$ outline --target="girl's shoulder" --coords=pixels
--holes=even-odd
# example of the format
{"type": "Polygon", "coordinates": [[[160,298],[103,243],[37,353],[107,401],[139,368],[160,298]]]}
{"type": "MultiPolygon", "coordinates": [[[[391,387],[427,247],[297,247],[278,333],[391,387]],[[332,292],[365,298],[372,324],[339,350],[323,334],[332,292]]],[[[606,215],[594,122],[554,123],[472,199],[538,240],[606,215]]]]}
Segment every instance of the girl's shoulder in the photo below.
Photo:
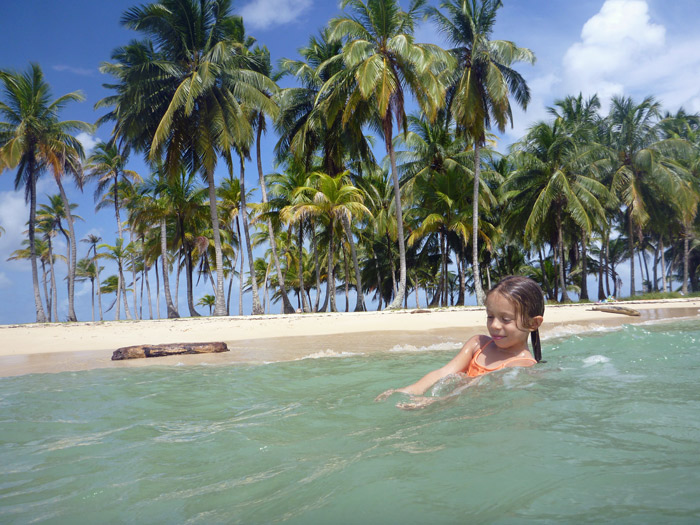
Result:
{"type": "Polygon", "coordinates": [[[489,344],[493,340],[488,335],[480,334],[472,337],[465,343],[463,347],[463,351],[471,353],[474,353],[480,349],[482,349],[489,344]]]}

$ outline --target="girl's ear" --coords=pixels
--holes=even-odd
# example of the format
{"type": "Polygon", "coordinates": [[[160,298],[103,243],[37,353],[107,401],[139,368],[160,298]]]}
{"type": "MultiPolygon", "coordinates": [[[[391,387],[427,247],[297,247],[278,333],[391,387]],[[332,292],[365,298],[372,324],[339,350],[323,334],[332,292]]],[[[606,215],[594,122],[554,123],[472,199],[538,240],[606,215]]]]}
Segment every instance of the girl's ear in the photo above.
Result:
{"type": "Polygon", "coordinates": [[[534,331],[538,329],[541,325],[543,322],[543,316],[535,316],[531,318],[530,319],[530,331],[534,331]]]}

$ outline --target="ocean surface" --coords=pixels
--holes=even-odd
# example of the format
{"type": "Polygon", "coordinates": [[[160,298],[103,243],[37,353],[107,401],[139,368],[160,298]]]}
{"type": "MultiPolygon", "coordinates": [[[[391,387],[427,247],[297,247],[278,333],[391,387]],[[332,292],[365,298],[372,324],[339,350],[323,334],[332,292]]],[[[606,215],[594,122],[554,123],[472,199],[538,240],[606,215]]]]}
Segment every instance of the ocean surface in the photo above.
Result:
{"type": "Polygon", "coordinates": [[[406,385],[449,360],[459,347],[453,343],[422,347],[399,346],[381,354],[361,355],[331,349],[302,360],[261,365],[194,365],[92,370],[0,378],[0,523],[299,523],[700,523],[700,320],[627,325],[594,333],[552,336],[543,342],[544,365],[489,374],[473,384],[460,377],[449,377],[430,392],[443,398],[424,409],[407,411],[395,407],[409,397],[397,393],[382,403],[373,398],[387,388],[406,385]]]}

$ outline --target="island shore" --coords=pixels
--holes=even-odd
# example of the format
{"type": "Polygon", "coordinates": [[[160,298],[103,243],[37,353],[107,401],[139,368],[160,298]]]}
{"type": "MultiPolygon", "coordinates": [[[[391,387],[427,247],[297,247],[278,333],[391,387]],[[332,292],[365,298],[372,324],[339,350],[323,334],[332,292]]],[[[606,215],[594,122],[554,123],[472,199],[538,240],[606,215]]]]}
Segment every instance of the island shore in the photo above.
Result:
{"type": "MultiPolygon", "coordinates": [[[[94,368],[206,363],[211,364],[257,364],[314,357],[385,352],[398,349],[425,348],[453,350],[474,333],[483,333],[485,329],[485,309],[476,307],[456,307],[447,309],[370,312],[187,318],[166,320],[118,321],[12,325],[0,326],[0,376],[90,369],[94,368]],[[191,355],[121,361],[111,361],[112,352],[121,347],[135,345],[210,341],[224,341],[232,351],[220,354],[191,355]]],[[[637,317],[591,310],[595,304],[547,305],[542,335],[544,341],[554,337],[628,324],[676,318],[700,317],[700,298],[614,303],[640,311],[641,315],[637,317]]]]}

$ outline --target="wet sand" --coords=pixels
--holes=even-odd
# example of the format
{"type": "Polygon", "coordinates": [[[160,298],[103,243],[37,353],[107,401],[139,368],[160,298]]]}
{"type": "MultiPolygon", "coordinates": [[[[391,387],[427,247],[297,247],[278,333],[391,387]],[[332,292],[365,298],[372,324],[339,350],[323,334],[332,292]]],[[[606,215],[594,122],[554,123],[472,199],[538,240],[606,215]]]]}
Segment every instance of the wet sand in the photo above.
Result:
{"type": "MultiPolygon", "coordinates": [[[[231,317],[85,323],[37,324],[0,326],[0,376],[106,368],[185,364],[258,364],[312,357],[389,352],[393,350],[429,347],[454,352],[460,344],[473,335],[485,331],[484,308],[465,307],[434,310],[411,310],[387,312],[333,313],[231,317]],[[112,352],[120,347],[141,344],[224,341],[231,351],[219,354],[185,355],[111,362],[112,352]]],[[[558,305],[547,306],[542,334],[543,341],[554,337],[628,324],[678,318],[700,318],[700,299],[676,299],[672,300],[616,303],[640,311],[639,317],[593,311],[594,304],[558,305]]]]}

